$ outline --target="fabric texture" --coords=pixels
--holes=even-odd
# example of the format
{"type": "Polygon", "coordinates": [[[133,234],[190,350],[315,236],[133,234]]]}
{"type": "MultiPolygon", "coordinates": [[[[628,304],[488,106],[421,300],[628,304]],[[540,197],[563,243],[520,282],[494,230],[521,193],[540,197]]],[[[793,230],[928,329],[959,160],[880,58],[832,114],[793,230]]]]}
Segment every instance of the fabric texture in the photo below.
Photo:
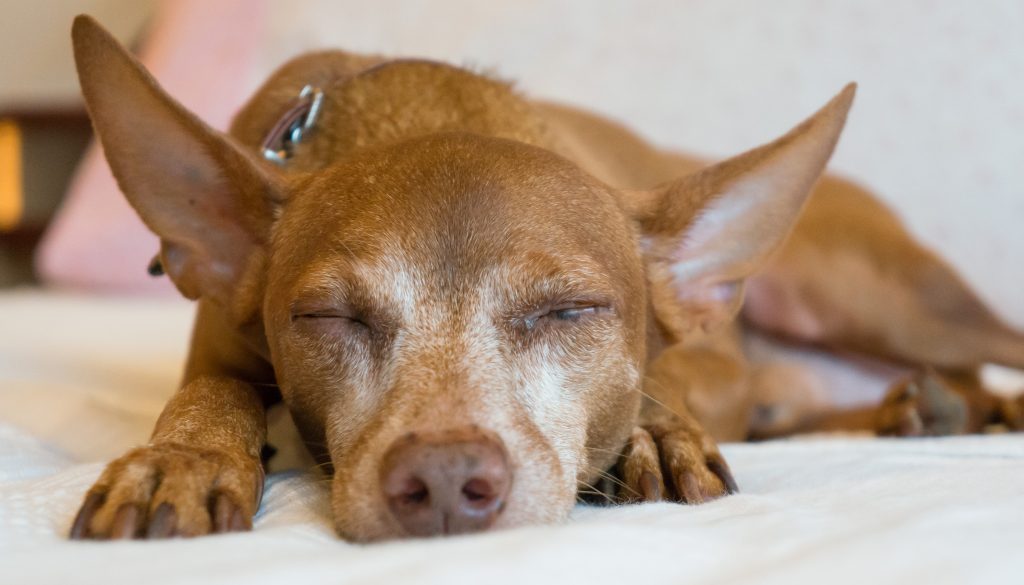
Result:
{"type": "Polygon", "coordinates": [[[272,473],[253,533],[170,541],[111,543],[71,542],[64,538],[84,493],[109,459],[146,440],[159,409],[177,381],[191,323],[192,306],[177,300],[101,299],[25,291],[0,295],[0,564],[0,583],[156,584],[369,583],[584,583],[795,584],[1020,583],[1024,568],[1024,441],[1019,434],[923,440],[882,440],[867,438],[810,438],[722,447],[743,492],[699,507],[663,504],[621,507],[579,506],[565,525],[531,527],[475,536],[361,546],[342,542],[332,534],[327,482],[303,470],[272,473]]]}

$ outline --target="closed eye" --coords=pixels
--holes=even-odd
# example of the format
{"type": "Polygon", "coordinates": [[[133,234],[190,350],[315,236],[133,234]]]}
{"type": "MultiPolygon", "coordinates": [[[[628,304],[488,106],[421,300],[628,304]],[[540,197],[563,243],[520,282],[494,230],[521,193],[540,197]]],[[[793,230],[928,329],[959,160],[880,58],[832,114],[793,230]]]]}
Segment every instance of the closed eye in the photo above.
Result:
{"type": "Polygon", "coordinates": [[[523,318],[523,323],[528,331],[546,322],[559,323],[570,323],[577,322],[610,310],[608,306],[580,303],[568,303],[542,308],[523,318]]]}
{"type": "Polygon", "coordinates": [[[596,306],[583,306],[581,307],[573,307],[553,310],[542,316],[560,320],[569,321],[577,320],[584,316],[594,314],[600,309],[596,306]]]}
{"type": "Polygon", "coordinates": [[[337,326],[343,326],[357,328],[360,330],[369,330],[369,325],[362,319],[356,316],[342,313],[313,311],[311,312],[299,312],[293,313],[291,318],[293,323],[299,324],[304,323],[308,325],[315,326],[320,325],[332,327],[337,326]]]}

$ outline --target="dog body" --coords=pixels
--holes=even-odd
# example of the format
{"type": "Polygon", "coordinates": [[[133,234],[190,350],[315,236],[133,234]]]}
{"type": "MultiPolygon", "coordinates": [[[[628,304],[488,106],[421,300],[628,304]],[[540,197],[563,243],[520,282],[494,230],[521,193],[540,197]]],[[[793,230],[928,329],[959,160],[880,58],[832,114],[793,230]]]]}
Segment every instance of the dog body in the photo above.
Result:
{"type": "MultiPolygon", "coordinates": [[[[738,325],[728,325],[756,268],[769,269],[751,281],[747,323],[804,342],[873,352],[898,361],[964,368],[1005,355],[988,347],[962,360],[945,346],[925,353],[914,336],[895,336],[902,322],[927,322],[916,314],[901,321],[884,312],[861,314],[842,296],[819,281],[865,276],[830,257],[833,208],[870,195],[834,178],[821,183],[793,239],[777,254],[833,150],[854,93],[849,86],[814,116],[777,141],[716,165],[656,151],[618,125],[573,109],[527,101],[501,82],[446,65],[327,52],[300,57],[276,72],[237,116],[228,136],[212,130],[168,97],[130,56],[93,21],[79,17],[73,34],[84,95],[112,169],[128,199],[161,240],[161,265],[183,294],[200,302],[183,385],[160,416],[151,443],[112,463],[87,496],[71,533],[77,538],[159,537],[247,529],[258,506],[264,480],[259,455],[266,439],[265,407],[283,399],[312,453],[332,468],[332,505],[339,534],[357,541],[473,531],[563,519],[581,492],[600,492],[611,481],[620,500],[700,502],[736,490],[714,440],[747,438],[761,391],[757,376],[738,325]],[[305,86],[322,88],[321,119],[299,142],[273,131],[305,86]],[[259,158],[267,146],[288,156],[280,165],[259,158]]],[[[854,255],[869,270],[881,265],[854,238],[835,249],[854,255]]],[[[1010,356],[1022,343],[1006,328],[998,338],[1010,356]]]]}

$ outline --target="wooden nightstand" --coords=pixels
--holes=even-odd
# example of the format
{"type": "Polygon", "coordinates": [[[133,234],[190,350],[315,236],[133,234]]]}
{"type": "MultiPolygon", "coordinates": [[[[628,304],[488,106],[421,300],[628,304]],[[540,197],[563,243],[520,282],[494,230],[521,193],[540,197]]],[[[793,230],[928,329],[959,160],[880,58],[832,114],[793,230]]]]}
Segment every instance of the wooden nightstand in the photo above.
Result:
{"type": "Polygon", "coordinates": [[[53,214],[63,199],[70,179],[91,137],[91,126],[85,112],[81,110],[70,111],[0,112],[0,287],[35,282],[32,267],[32,253],[53,214]]]}

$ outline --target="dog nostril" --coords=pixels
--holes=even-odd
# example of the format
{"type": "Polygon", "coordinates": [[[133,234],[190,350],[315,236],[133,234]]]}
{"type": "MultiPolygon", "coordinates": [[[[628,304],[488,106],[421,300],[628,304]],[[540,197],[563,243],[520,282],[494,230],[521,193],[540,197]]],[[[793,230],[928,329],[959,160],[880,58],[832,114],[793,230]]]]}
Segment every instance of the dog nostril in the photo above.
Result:
{"type": "Polygon", "coordinates": [[[481,504],[485,504],[494,498],[494,490],[492,484],[484,479],[475,478],[468,481],[462,488],[462,492],[465,497],[470,503],[481,504]]]}
{"type": "Polygon", "coordinates": [[[408,482],[399,497],[405,505],[418,505],[428,503],[430,494],[429,490],[424,482],[417,478],[411,478],[408,482]]]}

